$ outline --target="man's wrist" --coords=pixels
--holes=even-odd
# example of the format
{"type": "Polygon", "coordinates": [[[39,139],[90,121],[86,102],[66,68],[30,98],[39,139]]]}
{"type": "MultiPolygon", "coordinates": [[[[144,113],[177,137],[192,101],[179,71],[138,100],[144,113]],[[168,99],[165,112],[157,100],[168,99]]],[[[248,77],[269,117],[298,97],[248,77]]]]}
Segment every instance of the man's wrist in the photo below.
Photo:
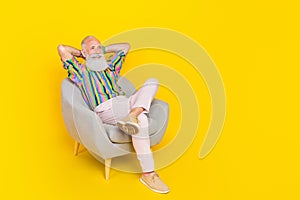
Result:
{"type": "Polygon", "coordinates": [[[80,58],[82,57],[82,54],[80,50],[79,49],[75,49],[74,47],[74,50],[72,54],[74,56],[80,58]]]}

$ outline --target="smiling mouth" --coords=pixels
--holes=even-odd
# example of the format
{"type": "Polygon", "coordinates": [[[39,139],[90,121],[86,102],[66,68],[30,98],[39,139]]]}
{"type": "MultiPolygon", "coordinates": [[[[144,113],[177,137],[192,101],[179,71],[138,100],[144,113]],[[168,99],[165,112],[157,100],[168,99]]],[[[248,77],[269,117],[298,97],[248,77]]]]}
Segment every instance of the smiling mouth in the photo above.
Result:
{"type": "Polygon", "coordinates": [[[89,57],[93,58],[100,58],[104,55],[100,54],[94,54],[89,57]]]}

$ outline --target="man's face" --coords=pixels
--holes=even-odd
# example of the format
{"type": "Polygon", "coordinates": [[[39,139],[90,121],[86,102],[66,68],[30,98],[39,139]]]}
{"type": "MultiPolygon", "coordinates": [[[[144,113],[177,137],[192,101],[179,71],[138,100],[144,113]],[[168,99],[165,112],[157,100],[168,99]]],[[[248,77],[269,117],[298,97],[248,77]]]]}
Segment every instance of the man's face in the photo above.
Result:
{"type": "Polygon", "coordinates": [[[83,50],[85,54],[86,58],[86,66],[91,70],[96,71],[100,71],[104,70],[109,67],[105,58],[101,47],[101,43],[96,39],[95,38],[91,38],[85,41],[85,45],[83,50]]]}
{"type": "Polygon", "coordinates": [[[85,48],[83,49],[85,52],[86,56],[88,56],[92,54],[103,54],[103,51],[102,50],[100,41],[95,38],[91,38],[86,41],[85,42],[85,48]]]}

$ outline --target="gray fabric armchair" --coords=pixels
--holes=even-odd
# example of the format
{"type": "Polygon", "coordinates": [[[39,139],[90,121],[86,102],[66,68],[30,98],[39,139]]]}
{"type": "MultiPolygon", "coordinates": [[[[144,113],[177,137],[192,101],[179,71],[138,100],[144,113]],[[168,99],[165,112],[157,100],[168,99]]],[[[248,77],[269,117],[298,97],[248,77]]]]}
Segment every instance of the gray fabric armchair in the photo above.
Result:
{"type": "MultiPolygon", "coordinates": [[[[131,142],[131,137],[123,133],[118,127],[103,123],[98,115],[87,106],[83,99],[80,91],[76,85],[71,82],[67,77],[62,82],[62,111],[65,125],[68,132],[75,141],[75,145],[74,154],[77,155],[80,144],[82,144],[87,150],[92,155],[99,161],[105,160],[105,177],[108,181],[111,162],[112,158],[129,154],[130,152],[134,152],[131,142]]],[[[151,146],[158,144],[164,136],[168,122],[169,108],[168,103],[157,99],[153,99],[148,115],[149,123],[149,131],[151,146]]],[[[131,82],[124,77],[120,77],[118,83],[126,94],[126,96],[130,96],[135,92],[135,88],[131,82]]]]}

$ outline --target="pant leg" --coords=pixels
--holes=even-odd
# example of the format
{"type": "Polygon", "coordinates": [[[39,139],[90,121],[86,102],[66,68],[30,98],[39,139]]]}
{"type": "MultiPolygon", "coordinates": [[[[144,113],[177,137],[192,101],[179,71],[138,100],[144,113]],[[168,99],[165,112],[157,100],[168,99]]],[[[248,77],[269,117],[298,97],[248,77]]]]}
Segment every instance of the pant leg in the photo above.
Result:
{"type": "Polygon", "coordinates": [[[118,96],[108,100],[96,107],[94,111],[98,114],[104,123],[115,125],[119,119],[121,119],[127,115],[130,111],[133,108],[137,107],[141,107],[145,109],[144,113],[148,113],[151,105],[151,103],[154,97],[157,92],[158,86],[158,81],[152,78],[147,80],[139,90],[134,94],[128,98],[124,96],[118,96]]]}
{"type": "Polygon", "coordinates": [[[140,132],[137,134],[132,136],[132,142],[137,155],[137,157],[140,162],[141,167],[143,172],[149,172],[154,171],[154,161],[151,149],[150,148],[149,129],[148,123],[148,119],[145,113],[141,113],[138,117],[138,119],[140,123],[140,132]]]}
{"type": "Polygon", "coordinates": [[[138,117],[140,128],[140,132],[137,134],[132,136],[132,142],[135,150],[143,172],[149,172],[154,171],[155,167],[154,166],[154,161],[151,149],[150,150],[149,128],[148,119],[145,113],[148,113],[150,108],[151,103],[154,97],[157,92],[158,86],[158,81],[155,79],[148,79],[138,91],[133,95],[129,99],[130,110],[137,107],[141,107],[145,109],[138,117]]]}
{"type": "MultiPolygon", "coordinates": [[[[137,159],[139,160],[141,168],[143,172],[147,172],[154,171],[154,162],[150,146],[148,119],[145,113],[141,113],[138,117],[140,128],[140,132],[137,134],[132,136],[132,143],[134,148],[137,155],[137,159]]],[[[102,104],[95,109],[95,111],[105,124],[106,123],[113,125],[116,125],[117,120],[118,120],[129,114],[130,110],[129,99],[125,99],[123,96],[119,98],[114,98],[107,101],[102,104]]]]}
{"type": "Polygon", "coordinates": [[[133,95],[129,99],[125,100],[124,97],[119,97],[111,99],[103,103],[101,107],[96,111],[104,123],[115,125],[118,120],[124,117],[129,113],[132,108],[138,107],[142,107],[146,110],[137,117],[140,123],[140,132],[137,134],[132,136],[132,140],[133,146],[135,150],[143,172],[147,172],[154,171],[154,161],[150,146],[149,132],[148,119],[145,113],[149,112],[150,106],[153,99],[157,91],[158,87],[158,81],[155,79],[148,79],[140,89],[133,95]]]}
{"type": "Polygon", "coordinates": [[[110,124],[112,125],[116,125],[117,121],[127,116],[130,111],[129,104],[129,100],[127,97],[123,96],[118,96],[113,98],[112,98],[97,106],[94,110],[104,123],[110,124]]]}
{"type": "Polygon", "coordinates": [[[154,79],[155,78],[151,78],[147,80],[146,81],[143,85],[136,93],[129,97],[130,107],[132,109],[137,107],[141,107],[145,109],[144,113],[148,113],[153,99],[157,92],[158,88],[158,80],[154,79]]]}

